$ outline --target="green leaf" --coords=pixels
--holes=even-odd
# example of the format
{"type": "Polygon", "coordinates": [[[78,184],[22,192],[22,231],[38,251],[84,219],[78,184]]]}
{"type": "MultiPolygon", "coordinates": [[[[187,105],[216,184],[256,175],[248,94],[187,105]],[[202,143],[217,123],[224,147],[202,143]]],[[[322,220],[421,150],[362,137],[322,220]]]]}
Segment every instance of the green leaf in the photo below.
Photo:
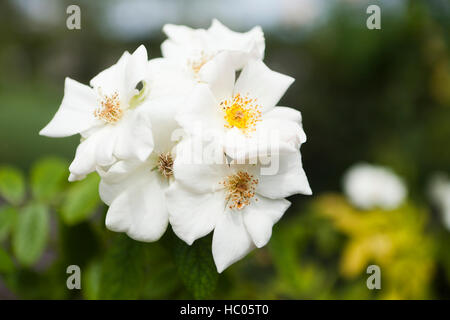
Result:
{"type": "Polygon", "coordinates": [[[17,216],[17,212],[16,211],[13,207],[5,206],[1,208],[0,209],[0,241],[2,241],[7,238],[14,225],[15,220],[17,216]]]}
{"type": "Polygon", "coordinates": [[[3,197],[9,202],[16,205],[21,203],[25,195],[25,182],[24,177],[21,171],[13,167],[7,166],[2,166],[0,169],[0,195],[3,197]]]}
{"type": "Polygon", "coordinates": [[[6,251],[4,251],[1,247],[0,250],[0,272],[7,273],[14,271],[14,264],[11,258],[6,251]]]}
{"type": "Polygon", "coordinates": [[[44,206],[40,204],[33,204],[26,207],[20,212],[19,212],[13,235],[12,245],[15,256],[20,263],[26,266],[30,266],[38,260],[44,250],[47,243],[49,230],[49,216],[48,209],[44,206]]]}
{"type": "Polygon", "coordinates": [[[182,295],[187,293],[181,280],[177,273],[177,269],[175,264],[172,250],[164,245],[165,238],[170,241],[173,239],[172,234],[168,233],[157,242],[149,244],[148,253],[149,257],[147,263],[149,271],[150,270],[146,276],[146,280],[142,298],[147,299],[176,299],[183,298],[182,295]]]}
{"type": "Polygon", "coordinates": [[[31,188],[34,198],[43,201],[51,200],[62,188],[66,183],[68,175],[68,166],[67,162],[61,159],[52,157],[40,160],[34,165],[31,171],[31,188]]]}
{"type": "Polygon", "coordinates": [[[177,275],[177,270],[174,264],[169,260],[159,261],[159,264],[154,264],[150,266],[150,270],[149,274],[146,278],[145,289],[144,287],[143,298],[146,299],[167,299],[175,294],[185,293],[184,287],[177,275]]]}
{"type": "Polygon", "coordinates": [[[205,237],[198,240],[191,246],[189,246],[183,242],[178,240],[175,247],[175,259],[178,272],[187,289],[193,294],[196,299],[204,299],[209,297],[216,288],[218,280],[218,274],[212,257],[211,248],[211,241],[210,237],[205,237]]]}
{"type": "Polygon", "coordinates": [[[74,182],[69,189],[64,200],[61,210],[61,216],[63,221],[68,225],[75,225],[89,218],[95,211],[99,204],[100,200],[98,192],[98,188],[100,177],[94,173],[87,176],[83,181],[74,182]]]}
{"type": "Polygon", "coordinates": [[[147,244],[133,240],[124,235],[119,235],[115,240],[107,251],[101,267],[101,271],[99,297],[101,299],[135,299],[139,298],[144,287],[147,268],[148,255],[146,248],[147,244]]]}

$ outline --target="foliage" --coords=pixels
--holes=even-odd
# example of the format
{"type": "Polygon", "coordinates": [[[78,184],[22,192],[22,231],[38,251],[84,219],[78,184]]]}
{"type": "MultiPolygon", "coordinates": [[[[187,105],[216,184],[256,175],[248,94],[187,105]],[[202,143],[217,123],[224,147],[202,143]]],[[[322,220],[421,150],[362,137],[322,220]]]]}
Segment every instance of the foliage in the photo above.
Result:
{"type": "Polygon", "coordinates": [[[43,252],[46,246],[49,228],[49,214],[45,206],[36,204],[30,204],[29,206],[25,207],[19,215],[16,223],[12,241],[12,245],[14,253],[19,263],[28,266],[36,262],[43,252]]]}
{"type": "Polygon", "coordinates": [[[336,228],[348,237],[341,256],[339,270],[344,278],[354,278],[362,274],[370,263],[379,265],[382,271],[385,284],[381,293],[381,298],[398,299],[419,299],[430,298],[428,292],[435,267],[434,263],[433,238],[425,232],[425,228],[427,213],[409,204],[394,210],[387,211],[383,210],[359,211],[348,204],[345,199],[338,195],[324,195],[316,200],[317,211],[331,220],[336,228]]]}
{"type": "Polygon", "coordinates": [[[4,167],[0,167],[0,193],[5,199],[13,204],[19,204],[23,199],[25,195],[25,190],[24,179],[20,171],[15,168],[7,166],[2,166],[4,167]]]}
{"type": "MultiPolygon", "coordinates": [[[[49,277],[56,263],[50,265],[45,256],[53,254],[56,249],[53,242],[55,235],[63,229],[57,230],[56,225],[61,222],[70,225],[82,223],[92,217],[99,207],[100,201],[97,196],[93,198],[88,193],[98,187],[98,177],[91,175],[84,181],[69,185],[67,181],[68,174],[67,161],[54,157],[48,157],[37,161],[30,170],[30,175],[28,183],[24,174],[20,169],[10,166],[3,166],[0,171],[0,185],[4,187],[1,194],[4,201],[0,200],[0,241],[4,244],[0,248],[0,272],[5,274],[5,281],[19,293],[23,290],[28,290],[27,284],[35,286],[34,281],[30,281],[29,276],[37,281],[36,277],[43,272],[49,272],[49,277]],[[71,219],[59,219],[67,216],[71,219]]],[[[61,276],[61,270],[57,270],[55,276],[61,276]]]]}
{"type": "Polygon", "coordinates": [[[202,299],[210,297],[212,293],[215,289],[217,284],[218,276],[211,253],[211,237],[198,239],[191,247],[178,240],[174,251],[177,269],[182,280],[188,289],[196,299],[202,299]]]}

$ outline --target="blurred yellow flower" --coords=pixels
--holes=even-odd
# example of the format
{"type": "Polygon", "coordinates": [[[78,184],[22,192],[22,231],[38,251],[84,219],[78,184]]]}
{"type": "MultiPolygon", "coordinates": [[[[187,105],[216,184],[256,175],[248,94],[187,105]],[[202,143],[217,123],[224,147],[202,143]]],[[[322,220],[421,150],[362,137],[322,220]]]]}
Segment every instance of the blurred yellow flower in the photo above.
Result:
{"type": "Polygon", "coordinates": [[[381,269],[382,288],[380,294],[383,299],[420,299],[428,297],[428,287],[434,270],[432,238],[424,232],[427,212],[410,204],[406,204],[394,210],[381,210],[361,211],[351,206],[343,196],[335,194],[327,194],[317,198],[316,207],[318,213],[330,219],[335,227],[341,232],[345,234],[348,238],[341,257],[339,270],[342,276],[349,279],[357,277],[364,273],[368,265],[373,264],[379,265],[381,269]]]}

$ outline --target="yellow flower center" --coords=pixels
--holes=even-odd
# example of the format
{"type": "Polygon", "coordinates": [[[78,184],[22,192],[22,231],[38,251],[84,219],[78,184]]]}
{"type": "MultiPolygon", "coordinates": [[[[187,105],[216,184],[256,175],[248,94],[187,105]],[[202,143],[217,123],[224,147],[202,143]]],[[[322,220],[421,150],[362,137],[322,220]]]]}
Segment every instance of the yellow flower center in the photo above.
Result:
{"type": "Polygon", "coordinates": [[[95,117],[108,123],[115,123],[122,118],[123,114],[123,110],[121,109],[119,96],[117,92],[116,92],[109,96],[102,95],[102,99],[100,102],[100,107],[93,112],[95,117]]]}
{"type": "Polygon", "coordinates": [[[172,177],[173,173],[173,160],[172,156],[170,152],[166,152],[168,153],[161,153],[158,157],[158,163],[157,167],[160,174],[166,178],[172,177]]]}
{"type": "Polygon", "coordinates": [[[232,100],[226,100],[220,103],[224,112],[224,118],[226,121],[225,128],[232,128],[234,127],[239,129],[245,134],[255,130],[255,126],[258,121],[260,121],[261,115],[260,106],[256,103],[256,99],[251,99],[247,97],[243,97],[239,94],[236,94],[232,100]]]}
{"type": "MultiPolygon", "coordinates": [[[[225,188],[227,192],[227,199],[229,202],[229,209],[241,209],[246,206],[250,204],[251,199],[255,197],[255,190],[258,183],[258,179],[254,179],[253,176],[243,171],[239,171],[238,173],[229,176],[221,183],[225,188]]],[[[256,197],[254,201],[257,201],[256,197]]]]}

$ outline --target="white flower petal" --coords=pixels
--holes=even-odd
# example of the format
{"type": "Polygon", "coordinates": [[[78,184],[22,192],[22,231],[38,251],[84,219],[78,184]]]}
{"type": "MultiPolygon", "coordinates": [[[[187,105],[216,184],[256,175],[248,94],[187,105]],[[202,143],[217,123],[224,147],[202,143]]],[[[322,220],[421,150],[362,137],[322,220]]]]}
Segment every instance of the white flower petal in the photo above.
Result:
{"type": "Polygon", "coordinates": [[[133,54],[125,52],[116,64],[101,72],[90,81],[90,85],[96,90],[100,90],[101,93],[105,95],[110,95],[116,92],[119,94],[119,99],[124,103],[128,103],[132,96],[138,93],[136,86],[139,82],[145,80],[148,69],[147,52],[144,46],[142,45],[137,48],[133,54]]]}
{"type": "Polygon", "coordinates": [[[137,84],[141,81],[145,80],[147,76],[148,66],[148,60],[147,51],[145,47],[141,44],[130,57],[127,66],[126,66],[124,82],[125,89],[128,95],[127,97],[127,101],[133,97],[137,93],[135,88],[137,84]]]}
{"type": "Polygon", "coordinates": [[[272,174],[259,175],[259,182],[256,189],[257,193],[261,194],[268,198],[275,199],[285,198],[294,194],[300,194],[311,195],[312,192],[302,165],[301,155],[299,151],[279,154],[278,160],[272,160],[274,170],[272,174]],[[276,170],[276,161],[278,161],[278,170],[276,170]]]}
{"type": "Polygon", "coordinates": [[[218,272],[220,273],[232,264],[243,258],[254,248],[253,242],[245,226],[241,212],[228,209],[220,215],[217,221],[213,236],[212,247],[213,256],[218,272]]]}
{"type": "Polygon", "coordinates": [[[219,103],[215,98],[210,88],[204,84],[198,84],[194,89],[186,104],[176,117],[176,119],[181,126],[190,134],[195,134],[200,132],[204,133],[209,130],[224,130],[224,121],[219,109],[219,103]]]}
{"type": "Polygon", "coordinates": [[[183,44],[190,44],[193,46],[201,46],[205,44],[207,33],[206,35],[206,30],[202,29],[193,29],[189,27],[182,25],[165,24],[162,29],[164,33],[168,36],[168,38],[176,43],[183,44]]]}
{"type": "Polygon", "coordinates": [[[256,247],[260,248],[266,245],[270,239],[273,225],[279,220],[291,204],[288,200],[282,199],[273,200],[257,195],[258,201],[254,201],[242,210],[243,217],[245,226],[253,241],[256,247]]]}
{"type": "Polygon", "coordinates": [[[140,166],[144,166],[146,164],[135,160],[133,161],[119,161],[113,164],[113,165],[106,169],[102,167],[97,167],[97,171],[101,178],[99,186],[99,193],[100,197],[105,204],[110,205],[115,198],[124,190],[129,188],[133,186],[134,181],[133,177],[133,173],[137,171],[140,166]]]}
{"type": "Polygon", "coordinates": [[[165,202],[164,188],[160,185],[157,173],[147,170],[143,170],[138,174],[133,174],[134,182],[128,182],[125,189],[112,201],[106,217],[106,225],[108,229],[117,232],[126,232],[128,236],[139,241],[150,242],[158,240],[164,233],[168,224],[168,214],[165,202]]]}
{"type": "Polygon", "coordinates": [[[300,113],[292,109],[283,107],[276,107],[263,115],[260,123],[256,125],[255,131],[248,134],[243,134],[239,129],[235,128],[226,131],[224,147],[226,154],[235,159],[244,159],[250,157],[272,155],[289,152],[296,152],[306,140],[306,136],[302,127],[301,122],[299,122],[300,113]]]}
{"type": "Polygon", "coordinates": [[[282,144],[286,144],[286,146],[282,145],[279,147],[285,147],[289,150],[297,150],[301,144],[306,142],[306,135],[303,129],[301,121],[301,113],[294,109],[285,107],[275,107],[275,108],[263,115],[262,120],[257,126],[257,130],[261,130],[261,136],[268,136],[272,133],[277,133],[279,140],[282,144]]]}
{"type": "Polygon", "coordinates": [[[154,142],[154,151],[158,153],[166,152],[170,152],[176,142],[177,136],[171,137],[179,126],[175,119],[175,115],[177,114],[180,107],[182,107],[183,97],[175,96],[160,97],[156,99],[152,99],[139,106],[139,111],[146,114],[151,123],[151,129],[154,142]]]}
{"type": "Polygon", "coordinates": [[[124,115],[124,116],[115,126],[116,142],[114,150],[114,155],[119,159],[131,159],[136,158],[144,162],[150,155],[153,150],[154,145],[151,122],[150,116],[145,111],[139,107],[137,109],[124,115]]]}
{"type": "Polygon", "coordinates": [[[107,166],[112,164],[115,160],[113,153],[116,136],[112,127],[108,126],[104,126],[92,134],[78,145],[74,159],[69,167],[69,169],[72,174],[71,179],[78,179],[94,171],[95,171],[97,165],[107,166]]]}
{"type": "MultiPolygon", "coordinates": [[[[270,119],[274,118],[283,120],[292,121],[300,125],[301,127],[302,123],[302,117],[301,112],[293,108],[281,106],[276,106],[276,107],[269,112],[268,112],[264,115],[265,119],[270,119]]],[[[305,136],[305,140],[304,143],[306,141],[306,137],[305,136]]]]}
{"type": "MultiPolygon", "coordinates": [[[[294,152],[298,150],[302,143],[306,142],[306,135],[302,127],[301,120],[301,113],[291,108],[283,107],[276,107],[262,115],[261,121],[256,125],[256,129],[254,134],[247,136],[240,134],[233,140],[226,140],[239,143],[235,149],[239,151],[239,144],[245,143],[246,145],[250,146],[249,150],[256,152],[251,148],[257,148],[257,155],[276,154],[287,152],[294,152]]],[[[226,150],[233,158],[234,153],[230,150],[231,146],[227,145],[226,150]]]]}
{"type": "Polygon", "coordinates": [[[175,181],[166,192],[166,196],[170,222],[173,230],[177,235],[181,239],[190,245],[197,239],[206,235],[212,231],[216,223],[217,218],[225,209],[226,202],[224,190],[220,191],[208,193],[201,193],[193,192],[184,187],[175,181]]]}
{"type": "Polygon", "coordinates": [[[227,155],[233,159],[237,160],[246,159],[251,155],[257,156],[260,152],[266,154],[266,151],[269,146],[267,139],[258,135],[249,135],[244,134],[237,128],[233,128],[226,131],[224,138],[223,144],[224,150],[227,155]],[[267,148],[261,144],[267,143],[267,148]]]}
{"type": "Polygon", "coordinates": [[[179,45],[170,39],[166,39],[161,45],[161,53],[164,58],[168,59],[172,59],[183,60],[184,56],[184,54],[179,45]]]}
{"type": "Polygon", "coordinates": [[[69,175],[68,181],[71,182],[82,180],[87,176],[85,175],[78,175],[71,173],[69,175]]]}
{"type": "Polygon", "coordinates": [[[174,63],[171,59],[159,58],[149,60],[148,65],[148,75],[147,80],[150,93],[149,99],[157,99],[162,97],[175,96],[184,96],[190,94],[197,83],[192,77],[192,75],[185,70],[179,63],[174,63]]]}
{"type": "Polygon", "coordinates": [[[235,71],[233,67],[232,62],[228,53],[224,52],[219,54],[211,60],[206,63],[201,69],[199,73],[200,81],[207,83],[211,89],[217,101],[223,101],[231,98],[233,94],[233,90],[235,82],[235,71]]]}
{"type": "Polygon", "coordinates": [[[162,43],[161,47],[162,57],[167,58],[176,59],[182,62],[186,63],[190,55],[197,54],[202,51],[207,51],[211,50],[209,43],[210,43],[206,30],[202,29],[193,29],[186,26],[180,25],[167,24],[163,26],[163,31],[169,38],[162,43]]]}
{"type": "Polygon", "coordinates": [[[128,96],[124,80],[125,77],[126,67],[130,58],[130,53],[127,51],[123,53],[123,54],[117,63],[102,71],[90,80],[90,86],[93,87],[96,93],[104,95],[111,95],[115,93],[119,93],[119,99],[124,102],[128,96]]]}
{"type": "Polygon", "coordinates": [[[294,82],[294,78],[288,76],[271,70],[261,61],[257,60],[251,60],[243,69],[236,83],[234,91],[234,95],[239,93],[243,96],[247,96],[250,98],[257,99],[256,103],[261,106],[261,110],[263,113],[272,109],[281,98],[289,87],[294,82]]]}
{"type": "Polygon", "coordinates": [[[210,192],[215,191],[221,188],[220,181],[221,183],[226,175],[224,175],[225,167],[224,165],[214,164],[184,164],[176,161],[175,159],[174,166],[174,175],[178,182],[184,186],[196,192],[210,192]]]}
{"type": "Polygon", "coordinates": [[[167,37],[176,42],[180,42],[187,41],[184,39],[188,39],[192,37],[194,31],[192,28],[185,26],[181,25],[165,24],[162,29],[163,33],[165,33],[167,37]]]}
{"type": "Polygon", "coordinates": [[[42,135],[52,137],[64,137],[73,135],[89,129],[99,124],[99,121],[94,117],[94,113],[97,103],[95,92],[89,87],[69,78],[65,79],[64,97],[60,107],[50,122],[46,127],[41,130],[39,134],[42,135]]]}
{"type": "Polygon", "coordinates": [[[198,155],[196,151],[207,144],[195,144],[198,140],[189,138],[185,138],[176,146],[176,157],[174,161],[173,170],[176,181],[192,191],[202,193],[215,191],[224,187],[220,184],[226,176],[232,173],[228,166],[224,165],[225,160],[222,152],[221,162],[209,163],[209,160],[205,159],[195,159],[194,157],[198,155]]]}
{"type": "Polygon", "coordinates": [[[264,56],[265,44],[264,36],[261,27],[257,26],[245,33],[234,32],[225,26],[216,19],[213,19],[212,23],[207,32],[211,38],[215,43],[216,46],[219,51],[225,50],[229,51],[233,60],[234,69],[242,69],[249,59],[253,59],[262,60],[264,56]]]}

